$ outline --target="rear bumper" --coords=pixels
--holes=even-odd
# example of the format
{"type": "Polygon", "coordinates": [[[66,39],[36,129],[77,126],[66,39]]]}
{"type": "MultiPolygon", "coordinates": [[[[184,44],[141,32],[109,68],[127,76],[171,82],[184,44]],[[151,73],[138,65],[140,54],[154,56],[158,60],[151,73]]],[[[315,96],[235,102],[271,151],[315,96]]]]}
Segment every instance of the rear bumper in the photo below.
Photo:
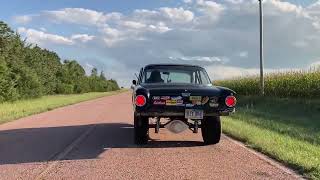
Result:
{"type": "MultiPolygon", "coordinates": [[[[136,115],[140,116],[157,117],[185,117],[185,111],[180,111],[182,110],[174,112],[170,111],[144,111],[136,112],[136,115]]],[[[214,112],[206,112],[204,109],[204,115],[205,117],[216,116],[227,116],[234,112],[235,112],[235,108],[231,108],[222,111],[214,112]]]]}

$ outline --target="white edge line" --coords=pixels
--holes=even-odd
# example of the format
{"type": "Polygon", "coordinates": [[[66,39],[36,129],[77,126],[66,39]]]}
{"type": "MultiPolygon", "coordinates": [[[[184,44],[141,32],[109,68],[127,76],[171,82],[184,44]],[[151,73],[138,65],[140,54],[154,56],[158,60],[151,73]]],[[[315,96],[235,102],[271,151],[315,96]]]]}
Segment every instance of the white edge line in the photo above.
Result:
{"type": "Polygon", "coordinates": [[[264,154],[247,147],[245,144],[230,137],[225,134],[223,134],[223,138],[224,137],[228,140],[241,147],[245,149],[252,154],[253,154],[262,160],[265,161],[271,165],[283,171],[288,174],[293,176],[298,179],[305,179],[303,176],[294,171],[295,170],[290,169],[284,165],[268,156],[264,154]]]}

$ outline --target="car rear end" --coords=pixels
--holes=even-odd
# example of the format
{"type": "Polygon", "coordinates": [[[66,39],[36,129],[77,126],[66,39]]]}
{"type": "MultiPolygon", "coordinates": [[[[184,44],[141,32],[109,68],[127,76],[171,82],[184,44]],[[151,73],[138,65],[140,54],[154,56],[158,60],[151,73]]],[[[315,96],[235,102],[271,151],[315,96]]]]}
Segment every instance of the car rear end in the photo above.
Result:
{"type": "Polygon", "coordinates": [[[136,96],[135,103],[139,105],[135,107],[137,115],[143,116],[154,117],[169,117],[174,118],[197,119],[203,119],[204,116],[219,116],[228,115],[234,111],[234,107],[236,103],[236,100],[233,93],[228,93],[218,89],[214,87],[185,87],[179,88],[176,86],[168,88],[162,86],[160,87],[153,87],[149,89],[147,87],[147,92],[141,93],[136,96]],[[142,98],[145,102],[142,106],[138,101],[142,98]]]}
{"type": "Polygon", "coordinates": [[[206,72],[203,68],[196,66],[170,65],[149,65],[140,71],[137,84],[133,81],[135,85],[133,97],[135,137],[136,144],[144,144],[148,142],[148,136],[149,128],[155,128],[155,133],[158,133],[160,128],[164,127],[174,133],[179,133],[187,129],[189,129],[196,133],[198,132],[198,128],[200,128],[205,144],[215,144],[220,141],[221,129],[220,116],[227,115],[235,111],[236,100],[234,91],[226,88],[213,86],[206,72]],[[150,123],[149,118],[153,119],[155,123],[150,123]]]}

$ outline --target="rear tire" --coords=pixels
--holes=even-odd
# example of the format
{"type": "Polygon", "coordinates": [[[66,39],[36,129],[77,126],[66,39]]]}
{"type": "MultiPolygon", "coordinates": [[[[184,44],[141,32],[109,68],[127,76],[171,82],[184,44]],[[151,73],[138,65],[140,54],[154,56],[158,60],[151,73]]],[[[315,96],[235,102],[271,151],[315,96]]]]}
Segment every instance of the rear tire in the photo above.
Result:
{"type": "Polygon", "coordinates": [[[149,125],[149,118],[147,117],[143,117],[134,115],[134,138],[135,144],[142,145],[142,144],[146,144],[148,143],[149,135],[148,137],[149,125]]]}
{"type": "Polygon", "coordinates": [[[205,145],[215,144],[219,143],[221,136],[221,123],[219,115],[214,117],[206,117],[202,120],[201,125],[201,129],[202,135],[204,142],[205,145]]]}

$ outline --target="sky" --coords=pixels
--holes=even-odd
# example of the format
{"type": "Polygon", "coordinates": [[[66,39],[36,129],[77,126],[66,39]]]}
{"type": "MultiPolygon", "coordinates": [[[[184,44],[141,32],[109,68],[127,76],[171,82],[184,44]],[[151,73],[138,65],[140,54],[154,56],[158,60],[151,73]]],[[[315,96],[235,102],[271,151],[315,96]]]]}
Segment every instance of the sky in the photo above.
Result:
{"type": "MultiPolygon", "coordinates": [[[[258,0],[142,0],[138,1],[128,0],[57,0],[53,1],[29,0],[11,0],[0,7],[0,19],[7,23],[24,38],[29,42],[51,50],[57,52],[62,59],[75,59],[82,65],[88,73],[94,67],[104,71],[107,77],[116,79],[121,86],[130,86],[131,81],[142,66],[153,63],[177,63],[201,65],[206,68],[212,80],[227,79],[235,77],[253,75],[259,73],[259,33],[258,0]]],[[[320,65],[320,0],[264,0],[264,27],[265,67],[267,72],[295,70],[302,69],[306,70],[314,66],[320,65]]]]}

